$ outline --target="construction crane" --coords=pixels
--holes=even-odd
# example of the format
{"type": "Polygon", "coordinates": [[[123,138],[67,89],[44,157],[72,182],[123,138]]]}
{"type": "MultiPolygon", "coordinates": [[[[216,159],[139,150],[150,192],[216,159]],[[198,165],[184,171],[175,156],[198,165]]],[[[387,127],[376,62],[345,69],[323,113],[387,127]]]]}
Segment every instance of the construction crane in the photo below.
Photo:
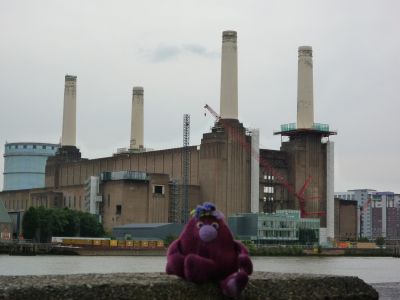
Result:
{"type": "Polygon", "coordinates": [[[234,139],[241,144],[244,149],[253,157],[259,162],[264,171],[269,171],[279,183],[280,183],[292,194],[298,199],[299,203],[300,213],[302,218],[312,215],[317,215],[321,216],[327,213],[322,211],[316,212],[307,212],[305,209],[306,200],[317,199],[319,197],[306,198],[305,193],[311,182],[313,177],[309,176],[300,190],[297,193],[291,184],[281,175],[275,169],[269,161],[261,157],[260,156],[259,152],[252,148],[250,144],[246,140],[244,136],[239,134],[233,129],[229,123],[224,121],[207,103],[203,108],[207,110],[213,115],[217,122],[224,126],[227,131],[232,137],[234,139]]]}

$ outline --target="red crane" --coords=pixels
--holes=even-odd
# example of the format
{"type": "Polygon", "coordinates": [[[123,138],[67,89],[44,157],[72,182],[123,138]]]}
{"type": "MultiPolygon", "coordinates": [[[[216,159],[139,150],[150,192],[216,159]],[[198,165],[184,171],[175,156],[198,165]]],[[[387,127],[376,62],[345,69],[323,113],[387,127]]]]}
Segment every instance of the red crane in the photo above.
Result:
{"type": "Polygon", "coordinates": [[[305,204],[306,200],[317,199],[320,197],[305,198],[305,192],[311,183],[313,177],[309,176],[307,179],[301,189],[297,193],[295,190],[283,176],[278,173],[268,160],[261,158],[259,152],[252,148],[250,144],[246,140],[245,136],[241,135],[233,129],[229,123],[224,121],[207,103],[204,107],[206,109],[213,115],[217,122],[224,126],[229,134],[237,141],[241,144],[243,148],[251,154],[260,164],[262,168],[272,174],[276,180],[282,184],[286,189],[298,199],[301,216],[302,217],[313,215],[325,215],[327,212],[306,212],[305,208],[305,204]]]}

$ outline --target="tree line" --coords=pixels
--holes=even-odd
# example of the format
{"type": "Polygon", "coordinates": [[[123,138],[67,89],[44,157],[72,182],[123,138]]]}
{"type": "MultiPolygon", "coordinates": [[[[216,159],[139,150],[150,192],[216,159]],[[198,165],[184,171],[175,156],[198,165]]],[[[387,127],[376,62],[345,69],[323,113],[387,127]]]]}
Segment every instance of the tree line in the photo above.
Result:
{"type": "Polygon", "coordinates": [[[76,236],[83,237],[102,237],[105,233],[102,224],[98,221],[96,216],[86,212],[77,211],[66,208],[59,208],[51,209],[43,207],[30,207],[25,213],[23,218],[22,227],[23,235],[25,239],[31,239],[40,242],[50,242],[52,236],[59,236],[72,237],[76,236]]]}

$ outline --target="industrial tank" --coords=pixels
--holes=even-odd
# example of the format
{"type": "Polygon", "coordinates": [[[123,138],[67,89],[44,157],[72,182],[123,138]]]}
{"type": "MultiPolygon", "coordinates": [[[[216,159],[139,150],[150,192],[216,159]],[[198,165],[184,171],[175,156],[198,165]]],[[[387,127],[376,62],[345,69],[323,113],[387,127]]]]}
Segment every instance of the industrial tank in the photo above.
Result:
{"type": "Polygon", "coordinates": [[[18,143],[5,143],[4,160],[4,182],[3,189],[4,191],[11,190],[16,190],[36,188],[41,188],[45,186],[45,169],[47,158],[50,156],[54,156],[57,150],[61,146],[57,144],[39,143],[31,142],[22,142],[18,143]]]}

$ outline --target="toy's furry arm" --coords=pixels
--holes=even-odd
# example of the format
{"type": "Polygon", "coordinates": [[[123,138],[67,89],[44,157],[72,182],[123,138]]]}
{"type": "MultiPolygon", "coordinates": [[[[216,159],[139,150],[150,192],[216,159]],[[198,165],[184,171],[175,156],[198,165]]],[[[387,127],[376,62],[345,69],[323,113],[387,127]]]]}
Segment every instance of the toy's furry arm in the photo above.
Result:
{"type": "Polygon", "coordinates": [[[168,248],[167,255],[167,260],[166,273],[169,274],[173,274],[184,278],[184,260],[185,258],[183,254],[181,253],[180,248],[180,242],[179,240],[175,240],[168,248]]]}
{"type": "Polygon", "coordinates": [[[240,242],[238,241],[234,241],[235,243],[236,248],[238,252],[238,259],[239,269],[243,270],[244,271],[249,275],[252,274],[253,270],[253,266],[251,261],[249,255],[247,248],[240,242]]]}

